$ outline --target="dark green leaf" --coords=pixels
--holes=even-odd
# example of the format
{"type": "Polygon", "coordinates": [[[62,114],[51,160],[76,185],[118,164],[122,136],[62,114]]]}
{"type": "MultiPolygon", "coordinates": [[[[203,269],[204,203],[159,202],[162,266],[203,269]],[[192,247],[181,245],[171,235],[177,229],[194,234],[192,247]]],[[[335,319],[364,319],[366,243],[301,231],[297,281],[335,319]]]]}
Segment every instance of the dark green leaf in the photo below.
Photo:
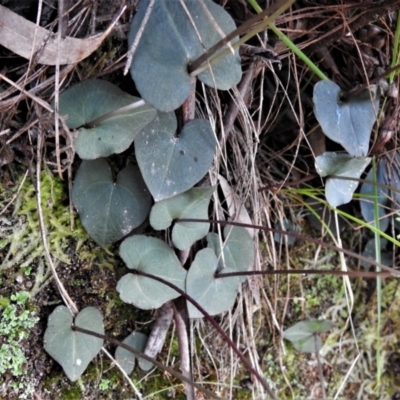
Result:
{"type": "Polygon", "coordinates": [[[172,197],[184,192],[191,188],[204,177],[211,165],[215,150],[215,139],[209,121],[198,119],[191,121],[185,125],[178,138],[175,135],[177,123],[174,113],[159,113],[155,121],[148,125],[135,139],[135,153],[144,179],[154,199],[158,201],[172,197]]]}
{"type": "Polygon", "coordinates": [[[283,337],[288,340],[292,342],[294,347],[299,351],[304,352],[317,352],[321,349],[322,345],[321,338],[316,334],[327,332],[335,326],[332,322],[325,320],[308,320],[306,321],[301,321],[297,323],[283,332],[283,337]]]}
{"type": "MultiPolygon", "coordinates": [[[[380,262],[387,266],[391,266],[393,262],[393,251],[386,251],[387,240],[384,238],[380,238],[380,262]]],[[[370,239],[365,246],[363,253],[362,251],[362,256],[370,259],[375,261],[377,260],[376,255],[376,246],[375,239],[370,239]]],[[[373,267],[373,264],[363,260],[359,263],[365,268],[373,267]]]]}
{"type": "MultiPolygon", "coordinates": [[[[192,85],[188,70],[189,64],[222,39],[221,30],[225,35],[236,29],[235,23],[227,12],[221,7],[210,0],[183,0],[191,19],[191,21],[180,1],[157,0],[153,8],[137,47],[131,67],[131,73],[137,88],[143,99],[161,111],[167,112],[177,109],[189,95],[192,85]]],[[[225,90],[235,86],[241,79],[241,63],[237,49],[234,53],[227,56],[211,66],[212,72],[208,69],[199,75],[199,79],[210,86],[225,90]]],[[[142,0],[133,20],[129,36],[129,47],[135,39],[149,5],[149,0],[142,0]]]]}
{"type": "Polygon", "coordinates": [[[60,94],[59,109],[60,114],[67,117],[67,124],[69,128],[80,128],[77,137],[74,142],[77,153],[83,159],[94,159],[108,156],[115,153],[120,153],[128,148],[132,143],[136,135],[149,123],[156,117],[156,111],[153,107],[146,105],[127,111],[108,119],[89,129],[83,127],[88,123],[112,111],[141,100],[124,92],[116,86],[108,82],[100,80],[87,80],[71,87],[60,94]]]}
{"type": "MultiPolygon", "coordinates": [[[[240,277],[215,278],[214,276],[218,268],[218,260],[213,250],[209,248],[205,248],[198,252],[188,272],[186,282],[186,292],[195,300],[211,315],[217,315],[230,309],[233,305],[235,301],[240,282],[240,277]]],[[[189,302],[187,301],[189,318],[200,318],[204,315],[189,302]]],[[[222,272],[235,272],[234,270],[227,268],[222,272]]]]}
{"type": "MultiPolygon", "coordinates": [[[[63,306],[58,306],[49,317],[48,324],[44,338],[44,350],[62,366],[65,373],[71,381],[76,381],[83,373],[92,359],[98,354],[103,345],[103,340],[99,338],[78,332],[72,331],[73,318],[67,307],[63,306]]],[[[75,319],[75,325],[81,328],[93,331],[104,335],[103,320],[99,311],[93,307],[87,307],[78,314],[75,319]]]]}
{"type": "Polygon", "coordinates": [[[356,157],[364,157],[368,154],[369,143],[371,132],[379,111],[379,98],[376,94],[376,87],[372,84],[370,91],[364,91],[352,97],[346,103],[340,99],[341,93],[340,87],[334,82],[328,80],[324,80],[317,83],[314,87],[314,93],[313,98],[315,115],[325,135],[335,142],[340,143],[349,154],[356,157]]]}
{"type": "Polygon", "coordinates": [[[118,174],[117,180],[114,184],[110,168],[105,160],[99,158],[98,160],[82,162],[74,182],[72,193],[73,202],[79,213],[83,225],[91,237],[101,246],[105,246],[124,237],[143,222],[149,213],[151,205],[151,197],[137,167],[130,165],[125,168],[118,174]]]}
{"type": "MultiPolygon", "coordinates": [[[[132,372],[134,368],[136,359],[137,357],[140,368],[145,371],[149,371],[153,366],[152,362],[147,361],[140,357],[138,357],[133,353],[119,346],[118,346],[115,353],[115,359],[128,375],[132,372]]],[[[132,347],[140,352],[144,352],[148,338],[145,334],[138,332],[132,332],[128,337],[124,339],[122,343],[132,347]]]]}
{"type": "MultiPolygon", "coordinates": [[[[363,182],[360,192],[360,205],[363,218],[373,226],[375,226],[375,215],[374,196],[375,192],[373,183],[363,182]]],[[[389,217],[385,218],[386,212],[386,208],[389,202],[388,191],[387,187],[377,186],[377,199],[379,214],[379,229],[384,232],[389,227],[389,217]]],[[[384,163],[380,162],[377,169],[377,183],[381,184],[385,184],[385,168],[384,163]]],[[[373,170],[372,167],[365,179],[370,181],[374,181],[373,170]]]]}
{"type": "Polygon", "coordinates": [[[365,169],[370,162],[372,158],[363,157],[355,158],[345,154],[338,154],[331,152],[326,152],[321,155],[316,157],[315,163],[317,172],[323,177],[333,175],[349,178],[356,178],[353,180],[348,180],[333,178],[328,178],[325,185],[325,195],[327,200],[331,206],[336,207],[350,202],[358,185],[358,180],[365,169]]]}
{"type": "MultiPolygon", "coordinates": [[[[124,261],[128,268],[145,272],[159,277],[167,281],[184,290],[186,275],[186,271],[182,266],[174,252],[166,243],[158,239],[141,235],[135,235],[124,240],[120,247],[120,256],[124,261]]],[[[179,297],[179,293],[166,285],[153,279],[130,273],[120,279],[117,285],[117,290],[120,294],[121,299],[127,303],[133,304],[137,307],[143,309],[151,309],[158,308],[166,302],[179,297]]]]}
{"type": "MultiPolygon", "coordinates": [[[[218,272],[225,272],[225,267],[236,272],[242,272],[247,271],[253,267],[254,261],[254,243],[249,233],[245,228],[232,226],[226,226],[224,229],[225,242],[222,243],[222,247],[223,251],[221,251],[221,241],[219,237],[216,233],[209,233],[207,236],[208,247],[213,249],[218,258],[219,267],[218,272]]],[[[243,276],[239,278],[243,282],[247,277],[243,276]]]]}
{"type": "MultiPolygon", "coordinates": [[[[203,219],[208,219],[208,208],[211,196],[216,187],[200,187],[198,188],[193,188],[188,191],[176,196],[159,202],[154,205],[150,214],[150,223],[153,228],[157,230],[161,230],[169,228],[174,219],[182,218],[203,219]]],[[[198,222],[176,222],[172,230],[172,241],[175,247],[181,250],[189,249],[196,241],[201,239],[206,236],[209,230],[209,224],[198,222]]]]}

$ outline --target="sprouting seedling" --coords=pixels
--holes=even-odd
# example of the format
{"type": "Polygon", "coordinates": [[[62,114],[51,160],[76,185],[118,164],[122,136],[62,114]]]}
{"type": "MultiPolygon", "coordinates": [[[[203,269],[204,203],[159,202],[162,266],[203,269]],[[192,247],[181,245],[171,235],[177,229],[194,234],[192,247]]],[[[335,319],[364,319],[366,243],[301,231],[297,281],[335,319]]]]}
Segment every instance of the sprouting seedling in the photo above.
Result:
{"type": "Polygon", "coordinates": [[[309,353],[315,353],[317,359],[322,392],[322,398],[326,398],[325,390],[323,382],[323,374],[321,362],[319,356],[319,352],[322,347],[322,341],[319,335],[320,333],[324,333],[335,327],[332,322],[325,320],[307,320],[305,321],[301,321],[297,323],[283,332],[283,337],[291,342],[297,351],[309,353]]]}
{"type": "Polygon", "coordinates": [[[324,333],[328,331],[334,327],[334,324],[332,322],[325,320],[307,320],[305,321],[301,321],[297,323],[283,332],[283,337],[291,342],[295,348],[297,350],[301,352],[313,353],[317,353],[322,347],[322,341],[319,335],[320,333],[324,333]]]}

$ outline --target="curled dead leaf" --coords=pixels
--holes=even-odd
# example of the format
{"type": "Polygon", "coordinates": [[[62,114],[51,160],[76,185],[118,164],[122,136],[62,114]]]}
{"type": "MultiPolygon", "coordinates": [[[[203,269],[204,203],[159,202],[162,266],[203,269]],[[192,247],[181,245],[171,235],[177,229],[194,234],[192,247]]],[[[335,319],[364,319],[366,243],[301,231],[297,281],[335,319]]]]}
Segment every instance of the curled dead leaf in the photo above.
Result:
{"type": "Polygon", "coordinates": [[[110,32],[125,8],[121,9],[120,11],[109,27],[104,33],[87,38],[81,39],[70,37],[61,38],[58,50],[58,45],[57,34],[49,31],[13,12],[0,4],[0,44],[10,50],[24,58],[30,59],[33,53],[36,62],[47,65],[56,65],[58,57],[60,65],[77,63],[87,57],[100,46],[102,42],[110,32]]]}

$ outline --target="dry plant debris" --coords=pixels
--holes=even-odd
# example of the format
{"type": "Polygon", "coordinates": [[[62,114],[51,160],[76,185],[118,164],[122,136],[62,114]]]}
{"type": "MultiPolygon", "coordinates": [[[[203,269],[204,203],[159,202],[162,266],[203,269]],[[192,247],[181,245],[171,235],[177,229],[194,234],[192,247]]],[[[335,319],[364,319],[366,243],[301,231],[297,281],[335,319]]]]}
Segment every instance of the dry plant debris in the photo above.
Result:
{"type": "MultiPolygon", "coordinates": [[[[48,315],[64,300],[73,311],[92,305],[100,310],[109,336],[122,340],[133,330],[149,333],[156,316],[153,312],[135,311],[121,302],[116,291],[117,281],[125,272],[122,262],[110,249],[101,249],[86,234],[70,203],[71,184],[79,165],[73,144],[75,133],[68,129],[62,117],[56,119],[51,104],[58,102],[59,92],[85,79],[100,78],[113,83],[132,95],[138,95],[133,81],[123,74],[126,59],[129,24],[137,9],[138,1],[76,1],[25,2],[25,7],[11,0],[0,4],[0,174],[0,336],[5,307],[11,307],[21,330],[29,326],[28,338],[21,336],[21,375],[9,369],[0,378],[0,398],[73,399],[122,399],[142,396],[185,398],[182,382],[165,372],[156,371],[146,376],[136,372],[129,381],[103,353],[91,364],[80,385],[69,383],[60,368],[43,350],[43,338],[48,315]],[[23,301],[16,296],[21,293],[29,293],[29,300],[23,301]],[[59,280],[52,279],[52,268],[59,280]],[[39,192],[41,207],[36,207],[39,192]]],[[[376,377],[376,289],[373,280],[351,279],[353,307],[349,314],[341,276],[281,275],[249,278],[241,288],[234,308],[218,317],[218,321],[258,371],[264,375],[278,398],[344,398],[396,399],[400,392],[399,369],[399,302],[398,281],[392,278],[383,280],[381,330],[382,376],[376,377]],[[321,351],[323,384],[315,355],[298,353],[282,339],[282,331],[301,319],[327,318],[337,327],[323,337],[325,345],[321,351]]],[[[243,77],[237,87],[228,92],[220,92],[199,83],[195,89],[195,115],[210,120],[218,140],[217,152],[209,174],[210,185],[216,185],[220,174],[226,181],[222,195],[214,197],[213,218],[217,220],[240,215],[239,221],[267,227],[285,226],[283,221],[290,220],[301,235],[328,241],[332,240],[306,220],[305,188],[320,196],[322,183],[315,173],[314,158],[328,149],[337,150],[334,144],[325,139],[315,120],[312,103],[312,88],[317,81],[308,68],[268,29],[241,49],[243,77]]],[[[391,67],[399,0],[364,1],[298,0],[292,8],[276,20],[276,25],[334,81],[346,92],[369,82],[391,67]]],[[[194,381],[209,382],[204,386],[220,397],[234,399],[266,399],[265,390],[243,367],[230,348],[204,319],[190,322],[191,359],[194,381]]],[[[338,269],[340,261],[337,253],[304,239],[291,244],[284,240],[277,244],[272,231],[260,231],[254,237],[256,252],[253,270],[338,269]]],[[[393,95],[387,98],[377,125],[372,154],[389,160],[387,166],[399,169],[394,152],[398,147],[399,97],[397,75],[392,85],[393,95]]],[[[360,254],[368,236],[354,222],[348,221],[341,233],[344,247],[360,254]]],[[[217,0],[239,25],[255,14],[249,3],[243,0],[217,0]]],[[[179,353],[175,332],[169,332],[159,359],[165,365],[179,369],[179,353]]],[[[134,160],[133,151],[111,160],[118,167],[123,167],[126,159],[134,160]]],[[[351,202],[346,212],[359,217],[359,208],[351,202]]],[[[346,258],[352,269],[360,269],[356,259],[346,258]]],[[[392,265],[398,263],[398,250],[394,247],[392,265]]],[[[12,344],[1,338],[1,350],[12,344]]]]}

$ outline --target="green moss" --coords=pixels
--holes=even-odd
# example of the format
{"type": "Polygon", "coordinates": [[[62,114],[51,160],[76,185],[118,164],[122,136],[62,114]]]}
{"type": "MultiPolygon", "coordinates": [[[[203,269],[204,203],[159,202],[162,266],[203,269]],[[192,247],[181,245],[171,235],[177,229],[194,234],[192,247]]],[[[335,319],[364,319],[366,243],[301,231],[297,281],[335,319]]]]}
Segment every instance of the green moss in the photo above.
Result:
{"type": "MultiPolygon", "coordinates": [[[[11,189],[1,191],[0,198],[0,205],[6,205],[19,190],[16,200],[12,204],[8,213],[3,216],[7,219],[5,224],[6,228],[0,231],[0,237],[3,249],[8,247],[8,251],[3,261],[1,269],[3,271],[16,266],[20,269],[24,269],[36,264],[36,259],[44,254],[40,231],[39,217],[37,211],[37,203],[35,189],[30,181],[26,180],[20,187],[20,181],[11,189]],[[8,230],[7,225],[11,226],[8,230]]],[[[71,239],[75,242],[75,248],[79,249],[88,237],[81,224],[77,222],[74,230],[71,230],[71,216],[66,195],[65,183],[53,175],[49,170],[44,170],[41,175],[40,187],[41,193],[41,204],[43,215],[43,221],[47,231],[47,239],[50,253],[56,261],[70,262],[70,258],[66,253],[71,245],[71,239]]]]}
{"type": "Polygon", "coordinates": [[[81,400],[82,398],[82,394],[80,389],[78,388],[70,388],[72,389],[65,390],[62,395],[63,396],[62,399],[69,400],[81,400]]]}
{"type": "Polygon", "coordinates": [[[17,393],[19,393],[19,398],[26,398],[32,396],[34,389],[27,376],[21,376],[25,373],[23,368],[26,362],[26,358],[21,344],[28,338],[30,330],[34,327],[38,320],[34,311],[30,311],[25,305],[27,298],[27,292],[22,292],[13,295],[7,305],[1,309],[0,318],[0,337],[3,339],[0,347],[0,385],[4,384],[7,375],[15,380],[11,383],[11,388],[17,393]]]}

